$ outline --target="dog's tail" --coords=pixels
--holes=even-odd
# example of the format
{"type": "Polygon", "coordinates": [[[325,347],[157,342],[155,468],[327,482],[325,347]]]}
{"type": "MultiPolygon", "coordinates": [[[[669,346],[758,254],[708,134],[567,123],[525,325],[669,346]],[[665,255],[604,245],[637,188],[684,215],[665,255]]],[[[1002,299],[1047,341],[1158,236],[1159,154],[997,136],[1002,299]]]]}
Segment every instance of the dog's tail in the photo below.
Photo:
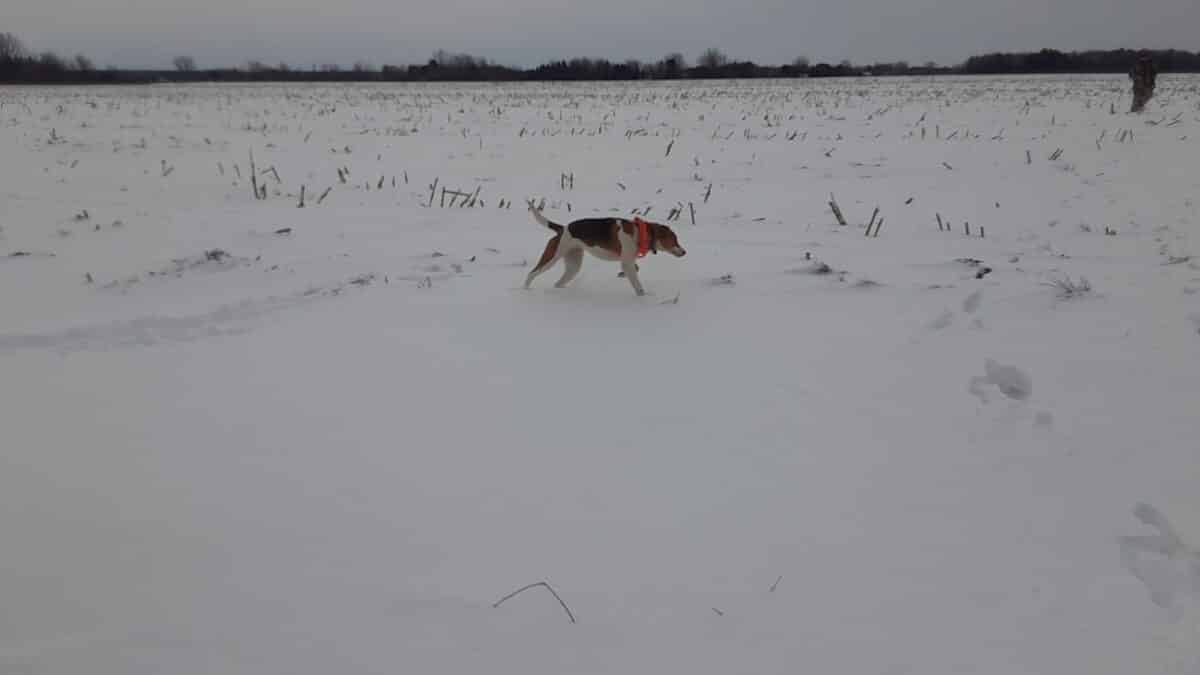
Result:
{"type": "Polygon", "coordinates": [[[531,200],[529,203],[529,209],[536,222],[560,235],[561,235],[564,229],[562,226],[549,220],[542,214],[541,210],[536,208],[531,200]]]}

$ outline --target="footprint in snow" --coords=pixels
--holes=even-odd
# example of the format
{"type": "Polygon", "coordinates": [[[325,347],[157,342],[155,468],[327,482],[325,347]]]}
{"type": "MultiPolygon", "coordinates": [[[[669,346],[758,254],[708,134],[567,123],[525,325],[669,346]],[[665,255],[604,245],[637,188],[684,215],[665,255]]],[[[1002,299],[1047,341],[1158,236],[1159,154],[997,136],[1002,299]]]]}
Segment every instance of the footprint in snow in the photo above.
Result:
{"type": "Polygon", "coordinates": [[[932,331],[939,331],[949,327],[953,323],[954,315],[952,311],[948,309],[944,311],[936,318],[928,324],[928,329],[932,331]]]}
{"type": "Polygon", "coordinates": [[[1179,620],[1189,609],[1200,614],[1200,553],[1189,548],[1164,515],[1150,504],[1139,503],[1132,513],[1141,522],[1158,532],[1148,535],[1124,536],[1119,538],[1122,565],[1145,586],[1152,602],[1170,612],[1172,620],[1179,620]]]}
{"type": "MultiPolygon", "coordinates": [[[[952,325],[956,314],[952,310],[946,309],[926,326],[931,331],[938,331],[943,330],[952,325]]],[[[966,297],[962,304],[962,310],[966,315],[974,314],[979,308],[982,302],[983,290],[976,290],[966,297]]],[[[977,330],[985,328],[983,322],[980,318],[976,318],[970,323],[970,327],[977,330]]]]}
{"type": "Polygon", "coordinates": [[[974,376],[969,380],[968,391],[985,403],[989,402],[991,390],[997,390],[1006,397],[1012,400],[1021,401],[1027,400],[1032,394],[1032,381],[1029,375],[1020,369],[1014,366],[1000,364],[992,359],[985,360],[984,375],[980,376],[974,376]]]}
{"type": "Polygon", "coordinates": [[[963,302],[962,309],[966,314],[972,314],[977,311],[981,304],[983,292],[982,290],[976,290],[969,295],[963,302]]]}

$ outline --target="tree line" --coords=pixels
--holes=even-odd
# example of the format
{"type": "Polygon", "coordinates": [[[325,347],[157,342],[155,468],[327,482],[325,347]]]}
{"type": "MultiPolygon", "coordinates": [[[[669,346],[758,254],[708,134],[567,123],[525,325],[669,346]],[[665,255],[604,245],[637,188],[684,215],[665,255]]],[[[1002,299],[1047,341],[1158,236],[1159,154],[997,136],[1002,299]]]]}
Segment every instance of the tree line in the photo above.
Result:
{"type": "MultiPolygon", "coordinates": [[[[654,62],[578,58],[552,61],[527,69],[504,66],[476,56],[439,50],[424,64],[378,66],[360,61],[347,68],[335,63],[299,68],[250,60],[243,67],[203,69],[190,56],[175,57],[170,68],[138,70],[107,68],[100,70],[83,54],[68,59],[51,52],[34,53],[12,33],[0,33],[0,83],[99,83],[309,81],[320,82],[491,81],[498,82],[612,80],[825,77],[910,75],[1093,72],[1126,72],[1139,54],[1129,49],[1064,53],[1050,48],[1031,53],[999,53],[974,56],[959,66],[946,67],[930,62],[915,66],[903,61],[857,65],[848,62],[813,64],[801,57],[788,64],[772,66],[733,60],[716,47],[705,50],[692,64],[681,53],[672,53],[654,62]]],[[[1168,49],[1151,53],[1161,72],[1200,72],[1200,54],[1168,49]]]]}
{"type": "Polygon", "coordinates": [[[98,81],[95,65],[86,55],[79,54],[72,58],[65,58],[52,51],[37,53],[28,50],[16,35],[9,33],[0,33],[0,81],[19,82],[37,82],[98,81]]]}
{"type": "MultiPolygon", "coordinates": [[[[1128,49],[1064,52],[1052,49],[1043,49],[1037,52],[1023,53],[992,53],[970,57],[961,67],[962,72],[970,74],[1057,73],[1119,73],[1128,72],[1136,60],[1140,52],[1128,49]]],[[[1180,50],[1146,50],[1158,69],[1163,72],[1200,72],[1200,52],[1193,53],[1180,50]]]]}

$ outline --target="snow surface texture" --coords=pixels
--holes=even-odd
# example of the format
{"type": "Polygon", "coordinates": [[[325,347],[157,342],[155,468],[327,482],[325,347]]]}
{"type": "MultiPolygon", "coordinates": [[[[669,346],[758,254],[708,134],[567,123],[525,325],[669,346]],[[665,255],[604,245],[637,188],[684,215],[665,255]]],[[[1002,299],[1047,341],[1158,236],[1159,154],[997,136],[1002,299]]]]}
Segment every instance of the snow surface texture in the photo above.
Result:
{"type": "Polygon", "coordinates": [[[1165,76],[1147,114],[1129,117],[1125,77],[967,78],[585,85],[228,86],[0,89],[0,674],[15,675],[474,673],[1113,673],[1200,673],[1200,243],[1198,236],[1200,78],[1165,76]],[[549,236],[526,213],[525,199],[543,200],[550,219],[639,212],[676,228],[688,257],[649,256],[640,267],[650,297],[636,298],[614,264],[589,259],[572,287],[552,289],[557,272],[518,290],[549,236]],[[251,195],[249,152],[266,195],[251,195]],[[837,225],[831,192],[848,224],[837,225]]]}

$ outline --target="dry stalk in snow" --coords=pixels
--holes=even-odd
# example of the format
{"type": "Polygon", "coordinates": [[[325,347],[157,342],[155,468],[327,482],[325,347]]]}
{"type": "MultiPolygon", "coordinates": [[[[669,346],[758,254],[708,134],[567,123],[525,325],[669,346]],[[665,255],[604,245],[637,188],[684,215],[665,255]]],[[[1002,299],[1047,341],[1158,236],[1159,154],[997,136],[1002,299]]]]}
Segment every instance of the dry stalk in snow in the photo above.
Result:
{"type": "Polygon", "coordinates": [[[1086,278],[1081,276],[1078,280],[1073,280],[1071,277],[1068,276],[1042,284],[1057,290],[1061,298],[1066,299],[1072,299],[1082,297],[1091,293],[1093,289],[1090,283],[1086,278]]]}
{"type": "Polygon", "coordinates": [[[249,152],[250,172],[252,191],[256,200],[261,199],[257,181],[257,175],[254,157],[252,148],[249,152]]]}
{"type": "Polygon", "coordinates": [[[440,179],[436,177],[434,181],[430,186],[430,194],[429,199],[426,207],[431,209],[438,184],[440,179]]]}
{"type": "Polygon", "coordinates": [[[876,207],[873,212],[870,220],[867,226],[865,236],[870,236],[871,231],[877,217],[879,213],[879,209],[880,208],[876,207]]]}
{"type": "Polygon", "coordinates": [[[835,195],[831,192],[831,197],[829,205],[839,225],[846,227],[847,223],[838,204],[837,204],[835,195]]]}
{"type": "Polygon", "coordinates": [[[539,586],[546,588],[555,598],[563,608],[572,624],[576,623],[575,617],[567,605],[552,587],[545,581],[540,581],[522,587],[505,596],[493,604],[493,608],[499,608],[501,604],[514,597],[526,591],[539,586]]]}

